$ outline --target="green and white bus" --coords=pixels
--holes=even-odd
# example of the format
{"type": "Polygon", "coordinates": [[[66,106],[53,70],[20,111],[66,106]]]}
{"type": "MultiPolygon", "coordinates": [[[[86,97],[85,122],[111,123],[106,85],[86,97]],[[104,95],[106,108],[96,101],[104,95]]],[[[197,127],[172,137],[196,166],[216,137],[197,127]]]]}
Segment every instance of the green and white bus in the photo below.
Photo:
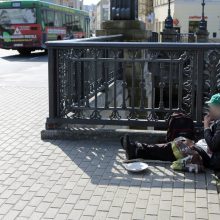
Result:
{"type": "Polygon", "coordinates": [[[26,55],[37,49],[46,49],[45,42],[47,41],[67,39],[80,38],[85,38],[90,36],[90,23],[89,14],[85,11],[75,9],[38,0],[16,0],[12,1],[0,0],[0,48],[17,50],[21,54],[26,55]]]}

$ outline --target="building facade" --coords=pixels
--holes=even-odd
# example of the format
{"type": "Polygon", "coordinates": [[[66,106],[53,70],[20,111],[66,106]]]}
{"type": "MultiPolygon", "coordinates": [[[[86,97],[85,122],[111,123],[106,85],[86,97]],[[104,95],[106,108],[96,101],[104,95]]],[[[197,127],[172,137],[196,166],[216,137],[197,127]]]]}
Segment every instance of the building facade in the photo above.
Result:
{"type": "MultiPolygon", "coordinates": [[[[186,36],[190,33],[197,33],[199,25],[199,21],[201,20],[202,8],[201,4],[201,0],[171,0],[171,15],[173,19],[174,28],[179,32],[180,32],[182,36],[186,36]]],[[[205,18],[207,22],[207,28],[209,33],[209,37],[210,41],[219,42],[220,40],[220,0],[205,0],[206,5],[205,6],[205,18]]],[[[168,0],[154,0],[153,4],[154,8],[155,17],[153,31],[160,33],[164,27],[164,22],[168,14],[168,0]]]]}
{"type": "Polygon", "coordinates": [[[79,1],[81,0],[69,0],[69,7],[80,9],[82,9],[83,5],[83,0],[79,1]]]}
{"type": "Polygon", "coordinates": [[[100,30],[101,28],[102,21],[103,22],[109,20],[110,20],[110,0],[101,0],[97,3],[96,10],[96,30],[100,30]]]}
{"type": "Polygon", "coordinates": [[[90,26],[91,34],[94,35],[96,31],[96,16],[97,18],[96,13],[96,5],[92,4],[93,5],[85,5],[83,6],[83,10],[87,11],[88,13],[89,11],[90,22],[90,26]]]}
{"type": "Polygon", "coordinates": [[[154,19],[153,6],[153,0],[139,0],[138,3],[138,16],[139,20],[143,21],[146,25],[146,29],[148,30],[152,30],[153,28],[154,19]]]}

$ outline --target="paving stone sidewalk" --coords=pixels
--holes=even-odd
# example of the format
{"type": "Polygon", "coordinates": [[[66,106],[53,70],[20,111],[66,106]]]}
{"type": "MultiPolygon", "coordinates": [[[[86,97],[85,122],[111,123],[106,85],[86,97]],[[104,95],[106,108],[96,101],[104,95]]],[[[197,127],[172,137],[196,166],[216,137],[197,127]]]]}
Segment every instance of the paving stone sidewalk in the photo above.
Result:
{"type": "Polygon", "coordinates": [[[121,163],[124,158],[124,151],[120,148],[119,143],[111,142],[104,142],[84,140],[80,141],[57,141],[43,142],[40,138],[40,131],[43,129],[48,112],[47,103],[47,90],[43,88],[1,88],[0,89],[0,219],[6,219],[10,220],[17,219],[55,219],[60,220],[64,219],[79,220],[83,219],[87,220],[94,219],[100,220],[109,219],[117,219],[124,220],[136,219],[143,220],[160,219],[164,220],[175,219],[201,219],[220,220],[220,197],[212,180],[211,171],[208,171],[204,174],[176,173],[169,168],[169,164],[151,163],[149,172],[142,174],[128,174],[123,168],[121,163]]]}

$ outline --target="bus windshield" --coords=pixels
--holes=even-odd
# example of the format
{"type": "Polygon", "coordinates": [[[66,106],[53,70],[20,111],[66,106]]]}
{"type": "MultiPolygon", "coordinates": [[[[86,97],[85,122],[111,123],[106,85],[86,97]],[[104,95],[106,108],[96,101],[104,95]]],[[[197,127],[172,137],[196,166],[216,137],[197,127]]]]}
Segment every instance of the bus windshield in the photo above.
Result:
{"type": "Polygon", "coordinates": [[[35,24],[36,22],[36,9],[31,9],[25,8],[27,9],[0,9],[0,25],[15,24],[35,24]]]}

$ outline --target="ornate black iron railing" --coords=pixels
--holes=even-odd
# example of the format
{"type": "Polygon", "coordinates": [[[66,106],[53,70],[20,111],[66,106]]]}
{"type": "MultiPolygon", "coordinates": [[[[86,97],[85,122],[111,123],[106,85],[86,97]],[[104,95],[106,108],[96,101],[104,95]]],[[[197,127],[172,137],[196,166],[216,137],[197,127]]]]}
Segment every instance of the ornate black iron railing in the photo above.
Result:
{"type": "MultiPolygon", "coordinates": [[[[169,115],[175,112],[184,112],[190,115],[194,120],[197,125],[201,125],[206,108],[204,103],[213,94],[220,91],[220,44],[159,43],[127,42],[98,42],[84,40],[80,41],[72,41],[48,42],[49,60],[49,117],[47,120],[47,129],[52,129],[71,124],[84,125],[116,125],[145,127],[150,126],[158,127],[164,126],[169,115]]],[[[116,40],[120,41],[121,36],[115,36],[110,40],[116,40]]]]}

